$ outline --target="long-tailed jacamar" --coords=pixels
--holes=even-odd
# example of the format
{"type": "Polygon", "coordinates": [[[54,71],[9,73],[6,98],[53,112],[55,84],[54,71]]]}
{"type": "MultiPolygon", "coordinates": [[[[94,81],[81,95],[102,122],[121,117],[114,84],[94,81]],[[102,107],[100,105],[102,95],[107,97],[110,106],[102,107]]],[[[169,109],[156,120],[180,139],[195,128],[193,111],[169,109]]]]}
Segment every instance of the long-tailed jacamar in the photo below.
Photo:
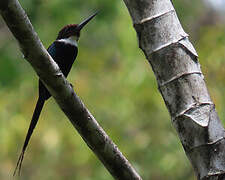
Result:
{"type": "MultiPolygon", "coordinates": [[[[58,65],[60,69],[66,78],[70,71],[71,67],[77,56],[78,50],[78,45],[77,43],[79,39],[81,30],[91,19],[97,15],[97,12],[79,24],[71,24],[64,27],[59,31],[57,38],[49,47],[47,50],[53,59],[58,65]]],[[[45,101],[51,97],[51,95],[45,86],[39,78],[39,97],[35,108],[29,128],[26,136],[24,144],[15,169],[14,172],[14,176],[16,173],[17,169],[19,169],[19,175],[20,173],[24,155],[26,149],[34,129],[37,123],[42,109],[45,102],[45,101]]]]}

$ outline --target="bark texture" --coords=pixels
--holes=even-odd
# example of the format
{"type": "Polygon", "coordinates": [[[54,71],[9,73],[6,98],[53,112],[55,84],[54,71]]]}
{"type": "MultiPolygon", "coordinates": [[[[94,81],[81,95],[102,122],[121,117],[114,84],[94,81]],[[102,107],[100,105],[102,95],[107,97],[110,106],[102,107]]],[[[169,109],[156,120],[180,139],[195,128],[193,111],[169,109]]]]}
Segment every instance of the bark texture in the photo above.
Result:
{"type": "Polygon", "coordinates": [[[225,179],[225,132],[216,112],[215,106],[211,100],[205,84],[204,77],[201,71],[198,60],[198,56],[194,48],[188,39],[188,35],[184,31],[178,19],[171,0],[124,0],[127,7],[132,18],[134,27],[137,33],[139,41],[139,46],[143,51],[146,57],[151,65],[157,79],[159,91],[160,91],[171,116],[172,122],[177,131],[185,151],[196,173],[198,179],[210,180],[225,179]]]}
{"type": "Polygon", "coordinates": [[[91,150],[95,153],[115,179],[128,180],[140,180],[141,178],[123,155],[100,126],[73,90],[73,89],[69,83],[64,77],[56,63],[52,59],[40,41],[31,24],[27,16],[17,0],[0,0],[0,13],[11,31],[19,43],[22,53],[23,51],[24,56],[32,66],[57,102],[61,109],[62,109],[73,125],[78,131],[91,150]]]}

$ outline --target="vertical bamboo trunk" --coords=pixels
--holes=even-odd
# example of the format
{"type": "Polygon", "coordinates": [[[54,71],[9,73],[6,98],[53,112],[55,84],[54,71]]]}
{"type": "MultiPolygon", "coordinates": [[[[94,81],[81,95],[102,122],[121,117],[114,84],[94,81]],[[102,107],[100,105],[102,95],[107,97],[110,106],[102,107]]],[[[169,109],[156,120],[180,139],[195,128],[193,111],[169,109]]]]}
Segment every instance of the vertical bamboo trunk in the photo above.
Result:
{"type": "Polygon", "coordinates": [[[214,103],[211,101],[198,60],[198,56],[194,48],[188,39],[188,35],[184,31],[178,19],[171,0],[124,0],[127,7],[132,18],[134,27],[137,33],[139,41],[139,46],[143,51],[146,57],[151,65],[156,77],[159,91],[160,91],[171,116],[172,122],[179,136],[185,151],[197,175],[198,179],[225,179],[225,132],[216,112],[214,103]]]}

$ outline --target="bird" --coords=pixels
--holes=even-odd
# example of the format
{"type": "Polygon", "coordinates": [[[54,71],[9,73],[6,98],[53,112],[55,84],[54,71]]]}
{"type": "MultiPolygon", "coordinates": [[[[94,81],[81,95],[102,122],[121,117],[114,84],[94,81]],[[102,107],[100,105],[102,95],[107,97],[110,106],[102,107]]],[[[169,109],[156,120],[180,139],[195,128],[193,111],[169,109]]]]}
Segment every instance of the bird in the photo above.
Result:
{"type": "MultiPolygon", "coordinates": [[[[56,39],[48,48],[47,50],[50,55],[52,58],[58,65],[61,71],[64,75],[66,78],[69,73],[73,64],[76,59],[78,52],[78,42],[82,28],[93,18],[99,13],[97,12],[87,18],[79,24],[70,24],[65,26],[60,30],[56,39]]],[[[39,95],[33,114],[26,136],[23,146],[14,171],[13,176],[15,176],[18,169],[18,175],[20,175],[23,160],[25,152],[34,129],[37,124],[40,115],[45,102],[47,100],[52,96],[40,79],[39,80],[39,95]]]]}

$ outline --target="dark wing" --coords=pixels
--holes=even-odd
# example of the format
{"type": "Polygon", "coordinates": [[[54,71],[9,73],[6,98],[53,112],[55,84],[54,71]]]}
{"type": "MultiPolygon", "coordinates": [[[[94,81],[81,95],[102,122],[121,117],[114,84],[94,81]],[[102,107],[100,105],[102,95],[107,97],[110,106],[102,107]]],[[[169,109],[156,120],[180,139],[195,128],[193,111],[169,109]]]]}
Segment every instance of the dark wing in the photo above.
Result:
{"type": "Polygon", "coordinates": [[[57,53],[56,50],[55,42],[53,42],[48,48],[47,50],[49,54],[50,54],[53,59],[54,59],[57,53]]]}
{"type": "MultiPolygon", "coordinates": [[[[47,89],[41,81],[39,78],[39,98],[46,100],[51,97],[51,95],[47,89]]],[[[55,42],[53,43],[49,46],[47,50],[49,54],[50,54],[53,59],[54,59],[57,54],[56,53],[55,42]]]]}

